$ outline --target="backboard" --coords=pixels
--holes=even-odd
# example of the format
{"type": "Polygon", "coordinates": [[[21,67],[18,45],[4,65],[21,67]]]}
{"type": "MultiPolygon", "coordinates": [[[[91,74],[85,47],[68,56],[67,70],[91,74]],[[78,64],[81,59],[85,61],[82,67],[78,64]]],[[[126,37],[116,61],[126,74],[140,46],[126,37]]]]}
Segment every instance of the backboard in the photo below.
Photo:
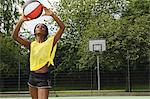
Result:
{"type": "Polygon", "coordinates": [[[89,40],[89,50],[93,52],[99,52],[107,50],[106,49],[106,40],[102,39],[100,40],[89,40]]]}

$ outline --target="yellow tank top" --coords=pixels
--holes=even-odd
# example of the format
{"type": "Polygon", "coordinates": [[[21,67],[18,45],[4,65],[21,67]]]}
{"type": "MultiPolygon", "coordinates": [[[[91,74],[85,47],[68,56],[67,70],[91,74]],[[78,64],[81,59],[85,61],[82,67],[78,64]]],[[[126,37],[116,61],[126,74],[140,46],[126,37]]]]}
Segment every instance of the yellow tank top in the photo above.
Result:
{"type": "Polygon", "coordinates": [[[47,62],[49,67],[50,64],[54,65],[54,64],[53,60],[55,56],[56,48],[57,45],[54,46],[52,50],[52,48],[54,39],[54,36],[53,36],[51,37],[50,37],[45,41],[41,43],[36,42],[38,41],[34,41],[31,43],[30,50],[30,71],[35,71],[41,68],[47,64],[47,62]]]}

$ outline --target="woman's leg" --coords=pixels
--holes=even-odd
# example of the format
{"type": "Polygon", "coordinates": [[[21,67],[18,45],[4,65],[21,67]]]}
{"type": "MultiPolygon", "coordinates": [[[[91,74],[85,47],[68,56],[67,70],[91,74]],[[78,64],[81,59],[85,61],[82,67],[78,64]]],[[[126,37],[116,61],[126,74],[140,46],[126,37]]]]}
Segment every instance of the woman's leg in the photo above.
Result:
{"type": "MultiPolygon", "coordinates": [[[[29,91],[32,98],[33,99],[38,99],[38,88],[33,87],[29,86],[29,91]]],[[[39,97],[39,99],[40,99],[40,98],[39,97]]]]}
{"type": "Polygon", "coordinates": [[[49,91],[49,89],[47,88],[38,88],[38,99],[48,99],[49,91]]]}

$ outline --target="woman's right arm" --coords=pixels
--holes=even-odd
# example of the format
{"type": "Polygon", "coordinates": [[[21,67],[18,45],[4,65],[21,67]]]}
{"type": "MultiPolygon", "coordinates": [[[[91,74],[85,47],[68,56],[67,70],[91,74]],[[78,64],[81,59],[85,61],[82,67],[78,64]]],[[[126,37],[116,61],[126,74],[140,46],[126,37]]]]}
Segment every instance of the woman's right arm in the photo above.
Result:
{"type": "Polygon", "coordinates": [[[18,42],[19,43],[23,45],[29,49],[30,47],[31,42],[27,40],[20,37],[19,35],[20,27],[22,26],[23,22],[27,20],[24,16],[21,16],[18,22],[15,27],[15,28],[12,33],[12,38],[18,42]]]}

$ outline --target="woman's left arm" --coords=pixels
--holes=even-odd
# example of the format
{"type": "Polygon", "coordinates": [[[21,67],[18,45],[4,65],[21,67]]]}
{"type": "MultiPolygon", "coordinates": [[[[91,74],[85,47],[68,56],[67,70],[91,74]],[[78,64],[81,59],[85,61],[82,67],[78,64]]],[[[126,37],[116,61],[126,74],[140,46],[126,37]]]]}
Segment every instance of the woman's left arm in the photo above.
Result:
{"type": "Polygon", "coordinates": [[[53,17],[53,18],[57,23],[59,25],[59,29],[57,31],[55,35],[54,40],[53,47],[61,37],[62,33],[63,34],[65,27],[64,23],[57,17],[59,16],[57,16],[50,10],[43,6],[44,10],[45,10],[45,14],[43,14],[49,16],[53,17]]]}
{"type": "Polygon", "coordinates": [[[54,14],[50,15],[52,16],[55,21],[56,21],[59,26],[59,28],[56,33],[54,39],[54,44],[53,47],[61,37],[62,33],[63,34],[65,27],[64,23],[54,14]]]}

